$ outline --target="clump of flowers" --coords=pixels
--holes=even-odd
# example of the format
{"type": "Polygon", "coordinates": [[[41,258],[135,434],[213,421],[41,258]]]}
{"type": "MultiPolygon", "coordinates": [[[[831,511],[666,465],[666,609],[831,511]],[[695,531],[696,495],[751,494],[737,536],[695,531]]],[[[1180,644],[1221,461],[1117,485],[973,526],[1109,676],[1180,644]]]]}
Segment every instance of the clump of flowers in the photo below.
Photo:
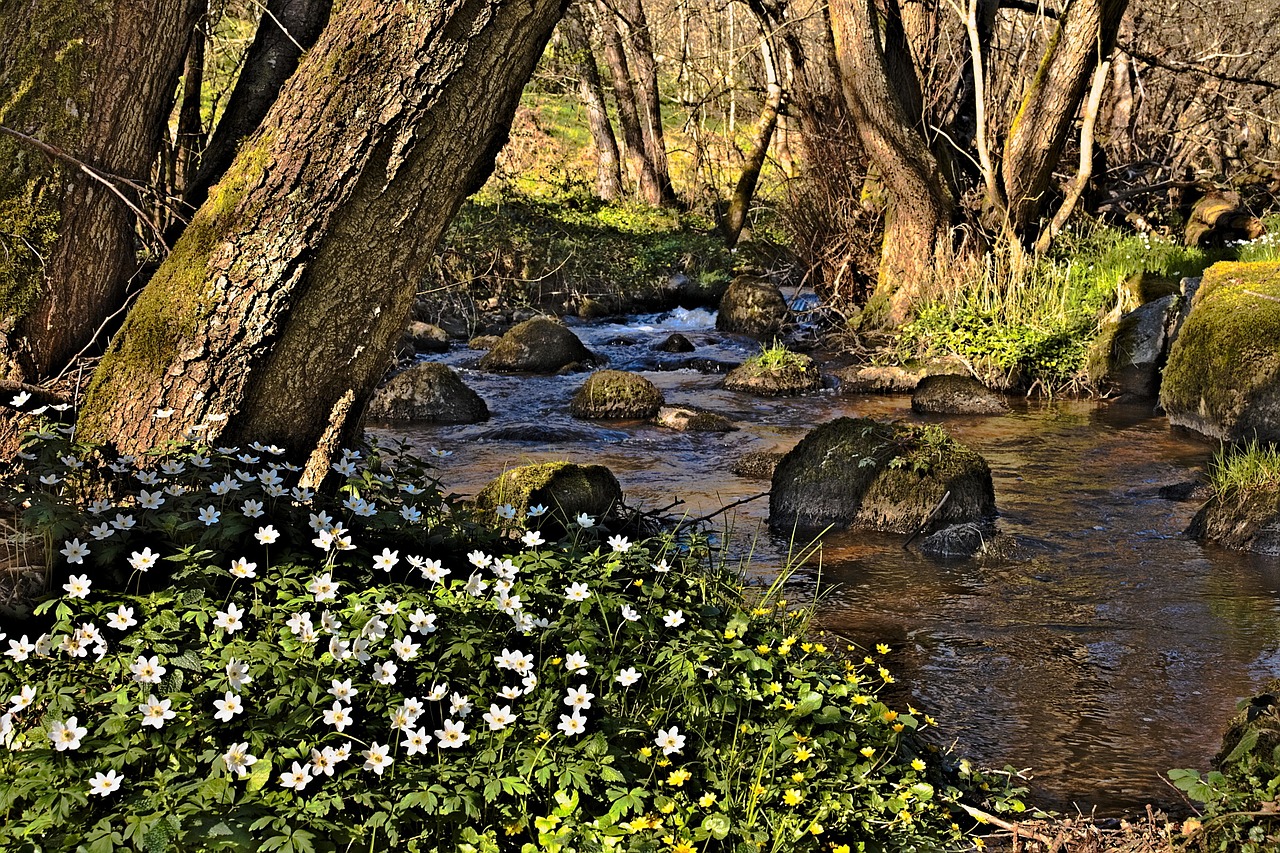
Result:
{"type": "Polygon", "coordinates": [[[42,427],[1,482],[3,498],[52,541],[62,578],[31,620],[0,637],[0,848],[109,850],[560,849],[670,850],[759,848],[834,849],[874,840],[881,850],[962,844],[957,789],[948,784],[937,755],[911,734],[932,722],[911,709],[891,710],[875,694],[892,677],[874,657],[857,664],[808,631],[808,613],[769,596],[748,596],[736,575],[703,559],[696,539],[665,536],[634,542],[582,517],[552,529],[545,507],[479,522],[443,496],[426,463],[402,452],[346,453],[334,465],[335,491],[305,488],[278,447],[183,445],[146,458],[110,457],[42,427]]]}

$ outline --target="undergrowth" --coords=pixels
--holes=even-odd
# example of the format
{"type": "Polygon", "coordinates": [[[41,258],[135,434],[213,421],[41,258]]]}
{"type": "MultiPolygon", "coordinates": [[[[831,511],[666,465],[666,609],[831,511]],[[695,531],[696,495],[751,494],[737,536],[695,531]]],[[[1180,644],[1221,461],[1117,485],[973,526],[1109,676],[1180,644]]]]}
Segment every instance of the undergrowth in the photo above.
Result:
{"type": "Polygon", "coordinates": [[[1236,447],[1225,447],[1216,454],[1209,468],[1209,480],[1214,496],[1221,500],[1237,497],[1246,497],[1254,492],[1280,490],[1280,448],[1273,444],[1259,441],[1255,439],[1236,447]]]}

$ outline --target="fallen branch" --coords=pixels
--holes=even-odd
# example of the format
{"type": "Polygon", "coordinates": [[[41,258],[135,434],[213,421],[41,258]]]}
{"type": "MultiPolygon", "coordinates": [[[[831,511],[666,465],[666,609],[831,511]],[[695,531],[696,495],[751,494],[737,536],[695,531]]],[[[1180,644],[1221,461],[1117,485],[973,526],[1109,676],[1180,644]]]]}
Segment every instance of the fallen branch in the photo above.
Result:
{"type": "Polygon", "coordinates": [[[690,520],[690,524],[698,524],[709,520],[731,509],[769,495],[768,491],[735,501],[722,507],[714,512],[707,515],[690,520]]]}
{"type": "Polygon", "coordinates": [[[1256,297],[1260,299],[1276,302],[1280,302],[1280,297],[1260,293],[1247,289],[1243,292],[1248,295],[1256,297]]]}
{"type": "Polygon", "coordinates": [[[996,816],[961,802],[961,807],[976,820],[981,823],[991,825],[1014,834],[1015,838],[1021,837],[1036,841],[1048,847],[1052,847],[1055,843],[1053,839],[1029,829],[1002,819],[996,816]]]}
{"type": "Polygon", "coordinates": [[[31,408],[27,403],[34,403],[34,407],[45,405],[65,405],[73,403],[71,398],[43,387],[11,380],[0,380],[0,405],[21,411],[31,408]],[[29,395],[20,405],[14,405],[13,400],[24,394],[29,395]]]}
{"type": "Polygon", "coordinates": [[[903,543],[903,549],[907,550],[913,541],[923,533],[948,501],[952,493],[948,490],[944,494],[937,504],[926,518],[912,535],[903,543]]]}

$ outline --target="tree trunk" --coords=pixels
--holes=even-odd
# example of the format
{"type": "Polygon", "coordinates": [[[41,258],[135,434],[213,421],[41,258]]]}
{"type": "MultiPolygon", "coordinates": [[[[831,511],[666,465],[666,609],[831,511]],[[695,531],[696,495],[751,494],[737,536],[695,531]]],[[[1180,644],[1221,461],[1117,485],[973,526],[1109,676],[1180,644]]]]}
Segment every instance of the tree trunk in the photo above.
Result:
{"type": "Polygon", "coordinates": [[[951,227],[955,209],[954,197],[917,123],[902,101],[902,92],[918,91],[918,84],[892,80],[888,69],[903,67],[902,58],[890,64],[881,43],[874,0],[832,0],[829,7],[844,97],[866,153],[878,171],[891,198],[886,224],[874,302],[888,324],[904,322],[918,299],[928,291],[935,280],[944,280],[951,257],[951,227]]]}
{"type": "Polygon", "coordinates": [[[1010,226],[1025,239],[1033,238],[1052,176],[1094,70],[1111,52],[1128,0],[1074,0],[1058,21],[1033,81],[1011,125],[1005,144],[1003,162],[1004,193],[1008,203],[1010,226]]]}
{"type": "Polygon", "coordinates": [[[600,198],[609,201],[617,200],[623,193],[620,169],[620,156],[614,132],[606,110],[602,83],[589,40],[582,10],[577,4],[571,6],[562,22],[566,40],[570,49],[579,83],[579,96],[586,111],[590,130],[597,151],[597,192],[600,198]]]}
{"type": "Polygon", "coordinates": [[[188,212],[193,212],[203,203],[210,189],[228,169],[241,142],[259,127],[285,83],[294,72],[304,51],[312,48],[329,19],[333,0],[269,0],[226,107],[201,156],[196,175],[184,192],[183,201],[188,212]]]}
{"type": "Polygon", "coordinates": [[[0,137],[0,305],[0,376],[37,382],[54,375],[91,341],[97,330],[123,302],[125,281],[136,268],[134,214],[104,183],[91,177],[76,161],[103,173],[144,183],[161,141],[161,127],[172,105],[179,72],[199,6],[198,0],[118,0],[0,0],[0,20],[6,35],[0,42],[0,124],[32,141],[9,134],[0,137]]]}
{"type": "Polygon", "coordinates": [[[640,114],[620,31],[617,16],[601,3],[600,11],[605,57],[609,69],[618,111],[619,124],[622,131],[626,157],[634,171],[641,199],[656,207],[664,202],[660,181],[645,144],[640,114]]]}
{"type": "Polygon", "coordinates": [[[1092,176],[1094,160],[1094,131],[1104,90],[1108,80],[1110,61],[1105,61],[1095,69],[1089,95],[1084,108],[1080,138],[1080,154],[1077,175],[1067,187],[1063,202],[1047,227],[1042,230],[1034,247],[1037,254],[1044,254],[1067,222],[1084,192],[1092,176]]]}
{"type": "Polygon", "coordinates": [[[205,37],[201,27],[196,27],[193,31],[183,70],[182,96],[175,140],[174,185],[180,191],[185,191],[193,179],[205,138],[201,113],[205,51],[205,37]]]}
{"type": "Polygon", "coordinates": [[[766,95],[752,147],[748,152],[739,178],[729,204],[724,223],[724,233],[727,247],[733,248],[737,243],[745,222],[778,120],[784,97],[784,93],[777,71],[767,34],[762,33],[760,47],[766,79],[766,95]]]}
{"type": "Polygon", "coordinates": [[[279,444],[297,458],[309,456],[308,472],[315,476],[339,446],[356,439],[364,406],[389,363],[420,281],[442,234],[466,195],[479,187],[506,139],[521,91],[563,10],[561,0],[433,0],[419,3],[346,0],[286,86],[257,133],[244,142],[237,157],[134,306],[99,367],[79,419],[80,434],[135,453],[186,433],[193,425],[210,424],[205,435],[223,442],[252,439],[279,444]],[[171,418],[152,417],[157,409],[174,409],[171,418]]]}
{"type": "Polygon", "coordinates": [[[670,177],[663,129],[657,70],[648,23],[641,0],[615,0],[618,17],[623,23],[632,69],[635,74],[635,86],[645,149],[654,171],[663,205],[677,201],[670,177]]]}

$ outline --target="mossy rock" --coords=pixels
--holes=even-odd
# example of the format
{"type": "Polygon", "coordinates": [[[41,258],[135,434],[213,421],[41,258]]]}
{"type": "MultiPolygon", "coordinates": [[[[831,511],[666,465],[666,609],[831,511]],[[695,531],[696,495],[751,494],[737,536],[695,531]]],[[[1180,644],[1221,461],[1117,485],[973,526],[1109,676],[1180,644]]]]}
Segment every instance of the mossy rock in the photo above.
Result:
{"type": "Polygon", "coordinates": [[[785,361],[775,366],[765,362],[758,356],[733,369],[725,378],[724,385],[725,390],[742,392],[764,397],[795,396],[822,389],[821,371],[812,359],[803,354],[789,353],[785,361]]]}
{"type": "Polygon", "coordinates": [[[405,333],[405,341],[416,352],[438,354],[447,352],[450,347],[450,339],[448,333],[443,329],[436,325],[415,320],[410,323],[405,333]]]}
{"type": "Polygon", "coordinates": [[[744,479],[763,480],[770,480],[778,464],[785,454],[779,452],[761,451],[755,451],[742,454],[731,466],[731,473],[744,479]]]}
{"type": "Polygon", "coordinates": [[[571,415],[584,419],[644,419],[656,416],[664,401],[662,393],[649,379],[634,373],[613,370],[602,370],[592,374],[576,393],[570,404],[571,415]]]}
{"type": "Polygon", "coordinates": [[[1211,542],[1228,548],[1275,556],[1280,554],[1280,489],[1259,489],[1243,493],[1228,493],[1224,495],[1215,495],[1194,515],[1186,534],[1199,541],[1211,542]]]}
{"type": "Polygon", "coordinates": [[[835,371],[835,376],[839,383],[839,391],[844,394],[880,394],[911,393],[924,375],[923,370],[915,370],[893,365],[886,366],[872,365],[852,365],[835,371]]]}
{"type": "Polygon", "coordinates": [[[487,420],[490,416],[486,403],[475,391],[468,387],[454,371],[446,365],[430,362],[422,362],[414,365],[394,376],[376,391],[369,405],[367,416],[375,420],[415,420],[439,423],[460,424],[478,423],[487,420]]]}
{"type": "Polygon", "coordinates": [[[745,275],[734,278],[721,299],[717,315],[716,328],[722,332],[746,335],[762,339],[769,339],[779,335],[789,319],[790,313],[786,302],[778,288],[766,279],[745,275]]]}
{"type": "Polygon", "coordinates": [[[901,533],[917,532],[948,491],[950,495],[924,532],[929,533],[953,524],[985,522],[995,515],[994,493],[990,469],[980,454],[954,440],[938,427],[917,427],[865,419],[842,418],[815,428],[780,461],[773,475],[770,496],[770,526],[777,531],[861,528],[901,533]]]}
{"type": "Polygon", "coordinates": [[[563,325],[549,318],[538,317],[524,321],[511,329],[481,358],[479,365],[482,369],[500,372],[554,373],[574,364],[592,363],[595,359],[574,333],[563,325]]]}
{"type": "Polygon", "coordinates": [[[581,512],[601,519],[622,502],[622,491],[617,479],[609,469],[600,465],[581,465],[565,462],[552,462],[523,466],[508,470],[485,487],[478,495],[475,502],[483,510],[492,510],[505,504],[513,505],[521,517],[530,505],[546,505],[561,524],[570,524],[581,512]]]}
{"type": "Polygon", "coordinates": [[[1178,318],[1179,295],[1167,295],[1141,305],[1116,321],[1107,323],[1091,346],[1086,358],[1086,373],[1091,383],[1097,387],[1140,397],[1153,397],[1159,389],[1160,369],[1165,360],[1171,331],[1178,318]]]}
{"type": "Polygon", "coordinates": [[[1280,440],[1280,262],[1218,263],[1206,270],[1187,317],[1171,347],[1160,391],[1160,403],[1172,423],[1220,440],[1280,440]]]}
{"type": "Polygon", "coordinates": [[[703,432],[726,433],[738,429],[727,417],[705,410],[681,406],[664,406],[657,413],[656,420],[659,425],[682,432],[703,432]]]}
{"type": "Polygon", "coordinates": [[[1008,411],[1008,405],[1002,396],[992,391],[973,377],[947,374],[924,376],[917,384],[912,397],[912,410],[918,413],[947,414],[1000,414],[1008,411]]]}

